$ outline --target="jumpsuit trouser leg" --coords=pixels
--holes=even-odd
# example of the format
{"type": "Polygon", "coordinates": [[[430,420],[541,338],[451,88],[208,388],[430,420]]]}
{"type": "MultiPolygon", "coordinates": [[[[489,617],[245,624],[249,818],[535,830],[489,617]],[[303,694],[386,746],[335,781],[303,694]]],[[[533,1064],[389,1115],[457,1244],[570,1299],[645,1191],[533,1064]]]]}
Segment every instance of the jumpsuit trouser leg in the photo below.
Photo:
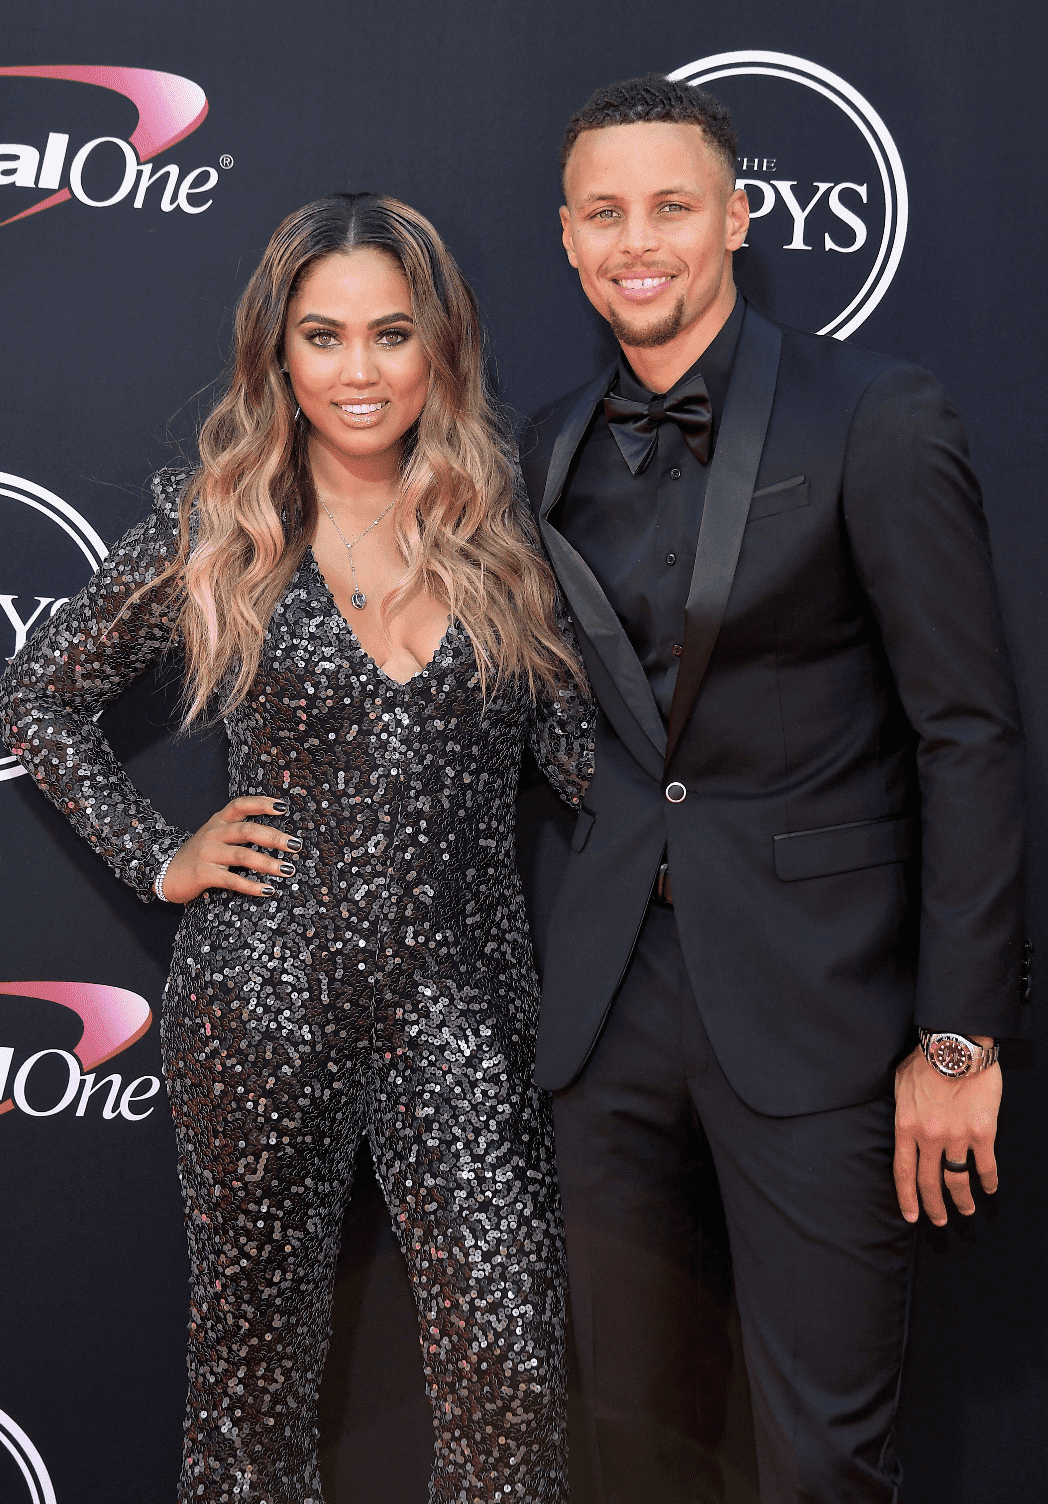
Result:
{"type": "Polygon", "coordinates": [[[439,1046],[421,1030],[413,1048],[399,1019],[376,1018],[371,1003],[287,963],[286,1007],[257,1018],[233,969],[187,961],[169,985],[164,1024],[165,1066],[179,1150],[191,1263],[190,1380],[180,1504],[321,1504],[316,1421],[342,1221],[360,1137],[366,1133],[413,1285],[436,1442],[431,1504],[474,1504],[499,1499],[561,1504],[564,1496],[563,1254],[558,1207],[543,1187],[552,1184],[549,1103],[527,1080],[475,1069],[443,1006],[439,1046]]]}

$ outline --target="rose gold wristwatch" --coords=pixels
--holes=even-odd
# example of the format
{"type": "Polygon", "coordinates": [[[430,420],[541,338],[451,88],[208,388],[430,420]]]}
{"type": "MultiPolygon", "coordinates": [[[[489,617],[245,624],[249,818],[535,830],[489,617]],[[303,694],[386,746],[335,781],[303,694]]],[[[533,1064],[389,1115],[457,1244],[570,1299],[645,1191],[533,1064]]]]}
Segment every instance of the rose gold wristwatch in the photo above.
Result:
{"type": "Polygon", "coordinates": [[[921,1050],[929,1063],[942,1075],[951,1078],[963,1077],[988,1068],[997,1062],[1000,1044],[996,1041],[989,1047],[982,1046],[962,1034],[951,1032],[935,1032],[921,1027],[918,1032],[921,1050]]]}

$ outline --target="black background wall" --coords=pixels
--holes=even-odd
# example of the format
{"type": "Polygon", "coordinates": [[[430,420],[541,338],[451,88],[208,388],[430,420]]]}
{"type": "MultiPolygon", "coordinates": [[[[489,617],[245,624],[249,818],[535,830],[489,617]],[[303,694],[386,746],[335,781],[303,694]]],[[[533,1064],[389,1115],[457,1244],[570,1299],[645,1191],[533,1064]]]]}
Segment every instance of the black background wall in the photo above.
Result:
{"type": "MultiPolygon", "coordinates": [[[[128,97],[80,80],[5,75],[5,67],[92,65],[157,70],[191,80],[207,96],[207,118],[152,160],[178,172],[103,209],[74,198],[1,227],[0,654],[13,653],[19,626],[83,583],[93,558],[145,511],[148,474],[185,450],[225,356],[234,301],[278,220],[330,189],[375,187],[403,197],[437,222],[485,307],[502,399],[519,415],[585,379],[606,355],[606,332],[583,300],[558,244],[556,146],[566,116],[599,82],[730,52],[777,51],[806,61],[802,78],[736,75],[713,86],[737,111],[743,176],[788,188],[751,189],[754,206],[769,204],[739,258],[739,282],[782,318],[822,329],[875,269],[887,204],[874,148],[817,69],[839,76],[877,112],[898,149],[909,192],[909,220],[899,268],[852,338],[931,368],[944,378],[965,419],[981,476],[1031,747],[1033,933],[1043,952],[1045,887],[1044,414],[1044,8],[1032,4],[821,4],[744,0],[718,11],[679,0],[443,4],[135,4],[41,0],[5,15],[0,55],[0,220],[48,198],[26,146],[43,155],[50,133],[70,136],[60,188],[82,147],[96,138],[130,139],[139,117],[128,97]],[[826,185],[802,228],[789,213],[789,191],[800,211],[826,185]]],[[[30,985],[44,979],[126,989],[158,1009],[176,913],[132,899],[9,764],[0,763],[0,980],[0,1171],[0,1502],[169,1504],[180,1449],[186,1273],[170,1124],[163,1095],[146,1096],[160,1070],[156,1020],[126,1048],[109,993],[77,994],[86,1013],[117,1031],[93,1050],[70,998],[30,985]],[[85,1097],[78,1071],[121,1077],[85,1097]]],[[[1048,1492],[1044,1176],[1046,1156],[1044,1045],[1012,1046],[1000,1134],[1001,1192],[970,1224],[921,1233],[902,1416],[906,1504],[1043,1500],[1048,1492]]],[[[423,1501],[429,1436],[406,1286],[366,1171],[350,1218],[323,1417],[333,1499],[423,1501]]],[[[172,671],[133,690],[104,721],[133,775],[172,819],[195,825],[225,800],[222,736],[171,739],[172,671]]],[[[79,191],[96,202],[118,192],[127,154],[110,140],[86,154],[79,191]]],[[[540,795],[524,802],[524,854],[558,840],[540,795]]]]}

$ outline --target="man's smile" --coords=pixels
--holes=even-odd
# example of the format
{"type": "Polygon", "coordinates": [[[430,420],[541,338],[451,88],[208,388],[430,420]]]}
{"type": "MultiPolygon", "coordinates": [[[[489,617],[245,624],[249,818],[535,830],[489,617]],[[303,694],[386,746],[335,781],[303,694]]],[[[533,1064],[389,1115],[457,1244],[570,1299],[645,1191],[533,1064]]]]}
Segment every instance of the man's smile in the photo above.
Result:
{"type": "Polygon", "coordinates": [[[676,274],[664,273],[655,273],[646,275],[628,274],[612,275],[609,279],[624,298],[631,302],[645,302],[659,295],[666,286],[676,279],[676,274]]]}

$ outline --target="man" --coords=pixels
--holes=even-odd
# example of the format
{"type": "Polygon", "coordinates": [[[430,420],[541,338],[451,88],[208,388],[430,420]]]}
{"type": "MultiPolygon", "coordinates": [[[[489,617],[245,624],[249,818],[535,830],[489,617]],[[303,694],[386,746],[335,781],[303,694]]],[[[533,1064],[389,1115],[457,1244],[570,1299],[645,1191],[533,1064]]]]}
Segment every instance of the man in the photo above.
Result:
{"type": "Polygon", "coordinates": [[[994,1135],[1001,1085],[994,1040],[1016,1032],[1021,997],[1022,739],[978,488],[957,414],[927,372],[776,325],[735,294],[731,255],[745,240],[749,206],[735,184],[736,141],[728,114],[712,97],[653,75],[599,90],[569,124],[563,145],[563,243],[589,300],[610,323],[622,350],[615,365],[532,420],[520,445],[529,493],[571,610],[599,706],[596,766],[548,933],[536,1078],[554,1094],[584,1426],[575,1434],[602,1504],[677,1504],[720,1495],[696,1411],[696,1264],[704,1217],[694,1180],[711,1158],[728,1226],[765,1504],[885,1501],[898,1497],[892,1430],[904,1339],[911,1233],[921,1202],[934,1224],[946,1222],[943,1184],[961,1213],[974,1212],[971,1175],[995,1190],[994,1135]]]}

